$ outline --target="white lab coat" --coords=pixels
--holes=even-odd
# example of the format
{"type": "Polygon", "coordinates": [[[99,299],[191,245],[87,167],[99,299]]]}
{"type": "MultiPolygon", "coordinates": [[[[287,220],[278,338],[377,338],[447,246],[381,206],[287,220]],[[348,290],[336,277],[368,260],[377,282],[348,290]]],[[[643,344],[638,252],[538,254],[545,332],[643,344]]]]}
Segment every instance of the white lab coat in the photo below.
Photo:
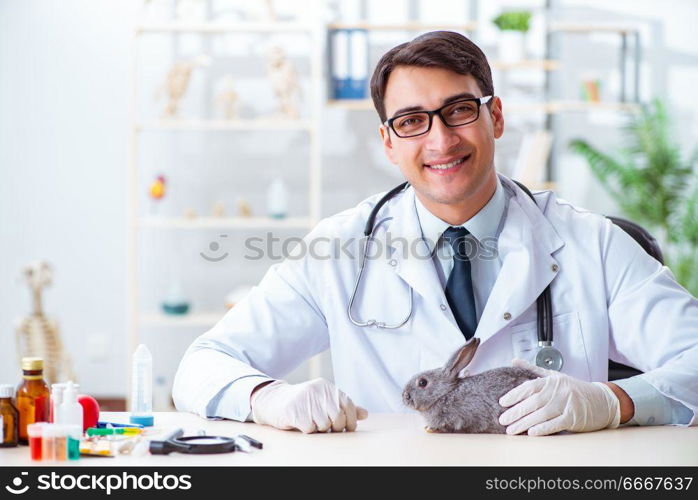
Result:
{"type": "MultiPolygon", "coordinates": [[[[323,220],[304,240],[306,248],[314,241],[314,254],[332,258],[316,258],[307,254],[272,266],[258,286],[207,333],[196,339],[183,358],[174,381],[173,396],[178,408],[205,416],[211,400],[243,377],[261,373],[280,379],[307,358],[330,348],[336,385],[369,412],[406,412],[401,400],[402,387],[414,373],[442,365],[465,340],[453,317],[431,258],[414,258],[428,252],[422,238],[411,187],[388,202],[378,215],[374,250],[384,249],[379,259],[368,260],[353,310],[355,317],[397,323],[407,314],[410,286],[413,290],[413,313],[407,324],[395,330],[354,326],[347,317],[347,308],[359,268],[363,231],[369,212],[382,195],[374,195],[354,208],[323,220]],[[340,253],[341,245],[353,252],[354,259],[340,253]],[[413,245],[413,252],[403,252],[403,241],[413,245]]],[[[643,378],[663,394],[681,402],[695,413],[689,425],[696,425],[698,405],[698,301],[676,283],[671,271],[652,258],[627,234],[603,216],[577,208],[548,191],[535,193],[536,204],[508,178],[500,176],[503,186],[516,194],[510,200],[498,243],[501,270],[481,316],[475,335],[482,341],[470,368],[471,374],[510,364],[513,356],[533,357],[536,345],[536,298],[551,281],[555,346],[564,354],[563,372],[586,381],[607,381],[608,358],[639,369],[643,378]]]]}

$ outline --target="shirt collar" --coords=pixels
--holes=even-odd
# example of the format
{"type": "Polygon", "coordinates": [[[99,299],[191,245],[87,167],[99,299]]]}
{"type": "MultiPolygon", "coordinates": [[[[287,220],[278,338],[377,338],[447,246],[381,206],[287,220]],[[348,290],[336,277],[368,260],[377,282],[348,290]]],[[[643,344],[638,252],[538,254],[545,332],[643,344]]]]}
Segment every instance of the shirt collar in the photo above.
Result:
{"type": "MultiPolygon", "coordinates": [[[[486,238],[496,238],[501,219],[506,205],[506,196],[498,175],[494,194],[483,208],[468,220],[458,225],[466,228],[480,243],[486,238]]],[[[423,237],[431,253],[445,230],[451,225],[431,213],[421,202],[417,196],[415,196],[416,209],[423,237]]]]}

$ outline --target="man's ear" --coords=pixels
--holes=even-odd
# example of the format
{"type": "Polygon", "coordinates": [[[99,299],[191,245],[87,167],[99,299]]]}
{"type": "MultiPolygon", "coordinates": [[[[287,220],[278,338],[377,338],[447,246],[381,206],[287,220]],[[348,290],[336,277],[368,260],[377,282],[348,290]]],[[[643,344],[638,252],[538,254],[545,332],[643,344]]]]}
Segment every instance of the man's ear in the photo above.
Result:
{"type": "Polygon", "coordinates": [[[492,101],[491,118],[492,119],[494,136],[497,140],[499,138],[503,135],[504,129],[504,122],[502,106],[502,102],[499,97],[495,96],[492,101]]]}
{"type": "Polygon", "coordinates": [[[390,135],[388,128],[383,125],[380,125],[379,130],[387,158],[394,164],[397,165],[398,163],[395,158],[394,151],[390,135]]]}

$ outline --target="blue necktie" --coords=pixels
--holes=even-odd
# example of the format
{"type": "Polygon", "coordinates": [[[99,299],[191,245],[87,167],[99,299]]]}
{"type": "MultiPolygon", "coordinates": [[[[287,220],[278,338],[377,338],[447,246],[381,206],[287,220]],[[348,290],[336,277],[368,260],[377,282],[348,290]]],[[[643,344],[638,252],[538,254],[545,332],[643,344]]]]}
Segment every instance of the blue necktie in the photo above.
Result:
{"type": "Polygon", "coordinates": [[[474,294],[472,284],[470,260],[467,251],[469,247],[466,237],[469,233],[467,229],[460,227],[449,227],[444,233],[443,238],[453,247],[454,259],[454,265],[447,281],[445,293],[453,314],[460,329],[467,340],[473,337],[477,324],[477,319],[474,300],[474,294]]]}

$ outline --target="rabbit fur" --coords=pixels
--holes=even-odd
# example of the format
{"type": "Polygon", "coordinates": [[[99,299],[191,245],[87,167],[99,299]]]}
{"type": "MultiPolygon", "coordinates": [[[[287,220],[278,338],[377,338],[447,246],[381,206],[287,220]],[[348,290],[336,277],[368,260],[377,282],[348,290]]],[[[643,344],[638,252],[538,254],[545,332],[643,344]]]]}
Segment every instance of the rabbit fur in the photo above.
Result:
{"type": "Polygon", "coordinates": [[[498,423],[499,416],[506,409],[499,405],[499,399],[511,389],[528,380],[538,378],[538,375],[529,370],[515,367],[503,367],[489,370],[477,375],[469,376],[467,372],[462,373],[474,356],[480,341],[474,338],[454,353],[444,367],[430,370],[415,375],[406,385],[403,391],[403,404],[420,412],[426,421],[427,431],[435,432],[482,433],[505,433],[506,427],[498,423]]]}

